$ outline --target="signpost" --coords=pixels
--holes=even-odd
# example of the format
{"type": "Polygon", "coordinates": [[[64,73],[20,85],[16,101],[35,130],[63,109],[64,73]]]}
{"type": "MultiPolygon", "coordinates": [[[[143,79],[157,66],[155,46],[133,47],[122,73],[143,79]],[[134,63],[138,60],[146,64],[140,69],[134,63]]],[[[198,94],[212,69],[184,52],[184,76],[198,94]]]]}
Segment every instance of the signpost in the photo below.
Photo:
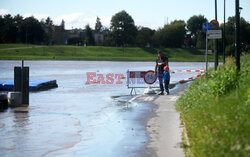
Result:
{"type": "Polygon", "coordinates": [[[239,0],[236,0],[235,3],[235,19],[236,17],[235,24],[235,44],[236,48],[235,51],[235,55],[237,70],[237,75],[240,70],[240,11],[239,0]]]}
{"type": "Polygon", "coordinates": [[[206,76],[207,78],[208,62],[208,57],[207,59],[208,51],[208,39],[221,39],[222,37],[222,30],[219,30],[219,24],[217,20],[213,20],[209,23],[207,22],[203,24],[203,29],[206,33],[206,52],[205,56],[206,66],[206,76]]]}
{"type": "Polygon", "coordinates": [[[207,33],[207,38],[210,39],[221,39],[222,37],[222,30],[208,30],[207,33]]]}

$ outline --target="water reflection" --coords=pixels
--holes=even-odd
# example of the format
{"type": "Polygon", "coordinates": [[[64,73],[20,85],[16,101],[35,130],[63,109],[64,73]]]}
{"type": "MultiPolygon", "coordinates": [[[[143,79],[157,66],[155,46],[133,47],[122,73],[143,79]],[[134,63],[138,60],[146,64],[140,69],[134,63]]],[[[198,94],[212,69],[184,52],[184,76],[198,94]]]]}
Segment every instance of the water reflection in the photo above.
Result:
{"type": "Polygon", "coordinates": [[[29,143],[29,116],[30,118],[29,111],[27,110],[15,110],[13,113],[13,125],[12,129],[13,135],[11,135],[15,137],[15,138],[9,140],[13,140],[13,143],[15,143],[16,150],[15,150],[16,152],[26,147],[26,144],[29,143]]]}
{"type": "Polygon", "coordinates": [[[29,125],[29,116],[30,118],[29,111],[27,110],[16,110],[12,111],[14,112],[14,117],[13,121],[15,125],[14,126],[14,127],[19,128],[27,129],[26,128],[26,126],[29,125]]]}

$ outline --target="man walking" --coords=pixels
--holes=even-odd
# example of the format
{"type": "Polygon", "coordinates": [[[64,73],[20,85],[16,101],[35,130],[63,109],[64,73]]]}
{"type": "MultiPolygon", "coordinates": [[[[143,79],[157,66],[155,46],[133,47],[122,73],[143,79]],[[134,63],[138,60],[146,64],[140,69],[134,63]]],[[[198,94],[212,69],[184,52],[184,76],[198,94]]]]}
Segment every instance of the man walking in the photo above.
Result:
{"type": "Polygon", "coordinates": [[[160,95],[164,95],[163,79],[164,67],[167,66],[168,66],[168,58],[163,56],[161,51],[158,51],[158,58],[156,59],[155,72],[154,72],[158,79],[160,87],[161,92],[157,94],[160,95]]]}

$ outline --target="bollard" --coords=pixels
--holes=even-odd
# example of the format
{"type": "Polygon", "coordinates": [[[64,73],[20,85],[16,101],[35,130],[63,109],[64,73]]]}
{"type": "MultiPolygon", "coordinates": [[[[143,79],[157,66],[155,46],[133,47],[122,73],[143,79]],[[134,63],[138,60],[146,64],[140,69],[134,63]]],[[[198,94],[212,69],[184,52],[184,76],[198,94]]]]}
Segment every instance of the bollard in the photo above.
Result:
{"type": "Polygon", "coordinates": [[[20,92],[8,92],[8,103],[11,105],[9,106],[14,108],[17,107],[21,107],[22,105],[22,93],[20,92]]]}
{"type": "Polygon", "coordinates": [[[20,67],[14,67],[14,91],[17,92],[21,92],[22,94],[22,105],[24,106],[28,106],[29,104],[29,67],[24,67],[23,62],[22,60],[22,66],[20,67]]]}

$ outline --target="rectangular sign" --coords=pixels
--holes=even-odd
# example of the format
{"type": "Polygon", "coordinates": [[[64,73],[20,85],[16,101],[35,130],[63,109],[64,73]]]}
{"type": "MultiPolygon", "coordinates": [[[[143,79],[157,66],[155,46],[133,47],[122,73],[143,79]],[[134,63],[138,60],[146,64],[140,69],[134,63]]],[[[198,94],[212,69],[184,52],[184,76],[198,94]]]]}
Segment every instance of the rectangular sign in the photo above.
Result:
{"type": "Polygon", "coordinates": [[[203,24],[203,31],[205,31],[205,32],[212,29],[211,28],[210,29],[209,22],[207,22],[203,24]]]}
{"type": "Polygon", "coordinates": [[[208,30],[207,33],[207,38],[210,39],[221,39],[222,37],[222,30],[208,30]]]}

